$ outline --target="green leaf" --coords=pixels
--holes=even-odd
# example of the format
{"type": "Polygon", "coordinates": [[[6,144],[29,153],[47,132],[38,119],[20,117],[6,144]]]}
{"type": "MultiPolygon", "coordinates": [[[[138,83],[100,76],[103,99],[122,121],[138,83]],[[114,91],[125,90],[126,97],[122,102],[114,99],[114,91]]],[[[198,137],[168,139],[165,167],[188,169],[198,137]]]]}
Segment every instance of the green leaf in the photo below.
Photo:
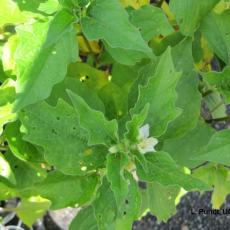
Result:
{"type": "Polygon", "coordinates": [[[195,170],[194,172],[194,176],[200,179],[206,183],[214,187],[212,195],[212,208],[215,209],[220,209],[221,206],[225,201],[226,196],[229,194],[230,190],[229,171],[228,169],[223,166],[210,165],[206,165],[208,166],[201,167],[195,170]]]}
{"type": "Polygon", "coordinates": [[[15,97],[15,91],[14,82],[11,80],[7,80],[1,85],[0,90],[0,115],[1,113],[0,120],[0,135],[2,134],[3,130],[3,126],[7,123],[16,120],[17,116],[17,114],[12,111],[13,109],[15,97]]]}
{"type": "Polygon", "coordinates": [[[19,24],[25,22],[26,18],[24,14],[20,11],[17,5],[18,4],[14,2],[16,1],[8,0],[1,0],[0,5],[0,10],[1,8],[0,15],[0,27],[1,27],[7,24],[19,24]]]}
{"type": "Polygon", "coordinates": [[[136,158],[137,173],[141,180],[149,182],[158,182],[164,186],[175,185],[182,187],[186,190],[196,190],[194,189],[203,190],[211,189],[206,184],[195,178],[191,176],[184,173],[182,169],[178,166],[168,153],[164,152],[157,152],[148,154],[144,156],[139,154],[136,158]]]}
{"type": "Polygon", "coordinates": [[[148,114],[149,108],[149,104],[146,104],[142,111],[138,114],[135,114],[133,115],[131,120],[126,123],[127,132],[125,133],[125,137],[129,140],[135,143],[137,143],[139,138],[139,129],[143,124],[148,114]]]}
{"type": "Polygon", "coordinates": [[[171,25],[170,25],[166,16],[161,8],[155,7],[151,5],[147,5],[135,10],[131,11],[130,15],[130,19],[131,23],[139,29],[143,37],[146,41],[148,41],[155,37],[159,35],[166,36],[170,34],[174,31],[171,25]]]}
{"type": "Polygon", "coordinates": [[[196,30],[204,16],[211,11],[214,7],[220,0],[211,0],[207,1],[193,0],[182,0],[184,1],[178,0],[171,0],[169,5],[171,10],[175,15],[178,25],[179,23],[180,30],[184,35],[188,36],[192,36],[195,30],[196,30]]]}
{"type": "Polygon", "coordinates": [[[127,13],[118,2],[117,0],[94,0],[91,4],[87,12],[87,16],[81,20],[82,29],[84,34],[88,40],[95,40],[102,39],[112,57],[116,59],[117,62],[126,62],[123,64],[134,64],[138,61],[145,57],[152,57],[153,55],[150,48],[147,45],[141,36],[140,32],[129,21],[127,13]],[[100,13],[103,12],[103,14],[100,13]]]}
{"type": "Polygon", "coordinates": [[[47,14],[52,14],[58,11],[60,7],[60,5],[58,1],[59,0],[49,0],[45,2],[43,2],[39,5],[38,10],[43,12],[47,14]]]}
{"type": "Polygon", "coordinates": [[[230,67],[228,66],[221,72],[210,72],[203,74],[203,76],[204,80],[208,82],[208,83],[214,87],[216,87],[221,93],[224,98],[225,103],[228,104],[230,103],[230,67]]]}
{"type": "Polygon", "coordinates": [[[99,146],[94,146],[91,148],[87,147],[88,134],[79,124],[79,117],[71,106],[62,100],[60,99],[55,107],[53,107],[44,102],[33,105],[26,108],[24,110],[20,115],[20,119],[24,127],[26,134],[23,139],[36,145],[43,147],[44,151],[44,157],[49,164],[53,165],[64,173],[72,175],[84,175],[91,171],[96,169],[101,166],[105,160],[105,151],[103,147],[99,146]]]}
{"type": "Polygon", "coordinates": [[[18,110],[26,106],[37,102],[48,97],[50,94],[53,86],[64,79],[67,71],[67,65],[72,62],[76,61],[77,55],[77,45],[75,37],[75,32],[72,25],[73,19],[72,15],[63,10],[56,14],[51,21],[44,23],[39,22],[18,27],[17,31],[19,39],[19,43],[15,55],[15,59],[18,76],[16,87],[17,96],[16,103],[14,110],[18,110]]]}
{"type": "Polygon", "coordinates": [[[48,199],[52,202],[51,209],[59,209],[71,206],[82,205],[90,201],[94,195],[98,182],[97,176],[93,175],[87,177],[71,176],[65,175],[57,171],[49,173],[46,179],[32,188],[34,194],[36,194],[48,199]]]}
{"type": "Polygon", "coordinates": [[[227,64],[230,64],[230,39],[229,26],[230,14],[230,10],[227,10],[220,14],[211,13],[205,17],[201,25],[201,31],[204,35],[215,54],[227,64]]]}
{"type": "Polygon", "coordinates": [[[11,185],[1,180],[1,177],[0,179],[0,199],[2,200],[6,200],[17,196],[18,195],[15,188],[11,185]]]}
{"type": "Polygon", "coordinates": [[[48,103],[54,106],[56,105],[59,98],[63,99],[71,105],[73,105],[72,104],[71,100],[66,91],[68,89],[82,97],[87,103],[91,107],[94,109],[104,112],[105,108],[103,103],[98,96],[95,91],[90,88],[83,82],[82,82],[78,79],[73,78],[69,77],[66,77],[62,82],[55,85],[50,96],[47,100],[48,103]]]}
{"type": "Polygon", "coordinates": [[[69,230],[77,230],[75,229],[82,230],[98,230],[97,224],[93,208],[91,207],[93,206],[89,206],[85,208],[80,210],[80,211],[77,215],[73,220],[70,225],[69,230]]]}
{"type": "Polygon", "coordinates": [[[223,98],[218,91],[214,89],[213,91],[209,93],[204,97],[204,101],[206,104],[211,114],[212,118],[213,119],[217,119],[226,118],[227,116],[225,103],[223,99],[223,98]]]}
{"type": "Polygon", "coordinates": [[[180,74],[175,70],[173,62],[171,55],[171,51],[169,48],[162,56],[157,66],[155,71],[149,79],[147,85],[139,87],[139,96],[137,101],[134,107],[131,111],[132,114],[140,112],[144,106],[148,103],[150,104],[149,111],[146,121],[146,123],[150,124],[150,134],[154,136],[159,136],[163,134],[166,130],[169,122],[173,120],[178,116],[181,111],[175,106],[176,98],[177,94],[175,89],[180,76],[180,74]],[[164,92],[164,97],[162,97],[162,92],[164,92]]]}
{"type": "Polygon", "coordinates": [[[163,147],[163,151],[164,151],[168,152],[171,156],[179,165],[191,168],[194,168],[204,163],[204,160],[196,160],[196,162],[193,158],[199,155],[200,150],[207,145],[210,139],[215,131],[213,129],[203,122],[198,122],[197,127],[192,130],[185,135],[185,136],[173,139],[169,139],[165,141],[164,142],[163,147]]]}
{"type": "Polygon", "coordinates": [[[141,190],[143,200],[145,200],[145,209],[149,209],[157,218],[157,221],[161,222],[162,221],[166,222],[168,219],[176,213],[176,209],[175,200],[179,192],[179,187],[175,186],[164,186],[157,182],[150,182],[152,183],[147,183],[147,188],[141,190]]]}
{"type": "Polygon", "coordinates": [[[76,78],[80,80],[88,87],[94,90],[99,90],[107,84],[108,84],[108,77],[105,72],[104,72],[93,67],[85,63],[75,62],[77,63],[71,64],[68,67],[68,71],[67,75],[71,77],[76,78]]]}
{"type": "Polygon", "coordinates": [[[15,74],[15,63],[14,54],[16,50],[18,43],[18,39],[16,35],[12,35],[14,36],[11,36],[5,44],[4,43],[2,58],[2,62],[4,71],[7,72],[7,71],[13,74],[15,74]]]}
{"type": "Polygon", "coordinates": [[[7,179],[11,184],[16,184],[16,182],[14,174],[10,166],[9,162],[5,159],[4,155],[0,153],[0,176],[7,179]]]}
{"type": "Polygon", "coordinates": [[[42,162],[44,159],[43,155],[31,144],[30,143],[23,140],[23,136],[21,132],[20,131],[20,122],[19,121],[12,123],[8,124],[5,130],[5,133],[4,133],[10,149],[15,156],[19,159],[23,161],[33,161],[42,162]]]}
{"type": "Polygon", "coordinates": [[[175,138],[183,135],[190,130],[196,127],[200,114],[201,100],[201,96],[198,89],[198,85],[199,83],[197,74],[194,70],[192,51],[192,39],[188,38],[183,40],[177,45],[172,48],[172,56],[176,71],[182,71],[182,75],[180,79],[176,88],[177,93],[177,97],[176,106],[184,110],[182,112],[176,119],[169,123],[168,129],[163,138],[175,138]]]}
{"type": "Polygon", "coordinates": [[[134,220],[139,218],[140,209],[141,203],[141,196],[139,192],[139,188],[137,182],[136,182],[131,174],[126,172],[125,177],[128,182],[129,185],[128,190],[129,191],[127,195],[124,200],[122,207],[118,210],[118,214],[116,222],[116,229],[120,230],[127,229],[132,229],[133,221],[134,220]]]}
{"type": "Polygon", "coordinates": [[[45,169],[41,168],[41,164],[37,163],[28,162],[22,161],[15,157],[12,153],[8,151],[5,155],[5,158],[8,162],[15,177],[16,181],[16,185],[17,189],[22,189],[27,188],[41,181],[46,177],[47,173],[45,169]]]}
{"type": "Polygon", "coordinates": [[[114,194],[110,187],[110,184],[104,179],[101,187],[100,187],[96,198],[92,204],[93,205],[98,225],[98,229],[103,230],[115,230],[131,229],[133,222],[133,220],[138,218],[141,201],[140,195],[138,190],[138,186],[136,182],[129,173],[126,173],[125,177],[128,181],[129,187],[129,191],[127,195],[124,199],[123,205],[117,211],[116,201],[114,197],[114,194]]]}
{"type": "Polygon", "coordinates": [[[230,130],[226,129],[228,130],[224,130],[214,133],[214,134],[207,145],[199,152],[199,156],[195,157],[194,160],[198,160],[209,161],[218,163],[230,166],[230,153],[229,155],[230,144],[229,140],[230,136],[230,130]]]}
{"type": "Polygon", "coordinates": [[[114,193],[118,208],[120,208],[121,203],[124,203],[125,201],[124,199],[128,192],[128,183],[125,178],[124,174],[125,172],[125,168],[129,162],[128,156],[124,153],[117,153],[115,154],[108,154],[107,157],[107,162],[106,166],[107,170],[107,179],[111,184],[111,188],[114,193]]]}
{"type": "Polygon", "coordinates": [[[91,109],[88,105],[81,97],[76,94],[75,94],[69,90],[67,90],[68,95],[69,95],[76,110],[80,118],[80,125],[86,130],[87,130],[89,137],[88,144],[91,145],[101,144],[110,145],[112,141],[113,142],[117,143],[118,139],[117,133],[118,129],[118,126],[116,120],[108,121],[104,116],[104,114],[99,111],[91,109]]]}
{"type": "Polygon", "coordinates": [[[94,211],[98,227],[99,230],[115,230],[115,221],[117,213],[117,209],[116,202],[113,191],[111,190],[109,182],[104,178],[101,187],[98,189],[96,197],[92,204],[94,211]]]}
{"type": "Polygon", "coordinates": [[[31,198],[23,199],[22,200],[17,208],[14,209],[14,210],[20,219],[28,226],[32,227],[32,226],[36,220],[43,217],[46,212],[49,208],[51,204],[52,203],[48,200],[44,199],[40,197],[29,197],[31,198]]]}
{"type": "Polygon", "coordinates": [[[102,88],[99,92],[99,96],[100,98],[103,102],[105,106],[105,114],[108,119],[116,119],[118,120],[123,118],[127,113],[128,112],[127,97],[128,96],[125,90],[121,87],[117,85],[112,82],[110,82],[102,88]]]}

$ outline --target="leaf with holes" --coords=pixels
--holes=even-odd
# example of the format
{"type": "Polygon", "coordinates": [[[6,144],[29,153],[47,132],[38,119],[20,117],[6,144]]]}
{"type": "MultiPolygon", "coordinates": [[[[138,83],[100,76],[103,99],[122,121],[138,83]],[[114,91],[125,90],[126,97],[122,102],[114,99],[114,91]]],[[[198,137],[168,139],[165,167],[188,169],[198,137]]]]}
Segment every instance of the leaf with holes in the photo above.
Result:
{"type": "Polygon", "coordinates": [[[98,167],[102,166],[105,159],[105,149],[101,146],[95,146],[89,147],[87,146],[88,134],[79,124],[79,117],[71,106],[62,100],[59,100],[57,105],[53,107],[44,102],[39,103],[25,108],[23,112],[20,113],[20,119],[25,130],[25,134],[24,139],[33,144],[40,146],[44,149],[44,156],[48,163],[55,166],[56,168],[69,175],[84,175],[98,167]]]}
{"type": "Polygon", "coordinates": [[[76,94],[75,94],[69,90],[67,90],[67,92],[79,117],[80,121],[80,125],[86,130],[89,136],[88,144],[91,145],[95,145],[99,144],[108,145],[112,143],[116,143],[118,140],[118,136],[117,132],[118,130],[118,126],[116,120],[108,121],[105,117],[103,113],[99,111],[91,109],[88,105],[81,97],[76,94]]]}

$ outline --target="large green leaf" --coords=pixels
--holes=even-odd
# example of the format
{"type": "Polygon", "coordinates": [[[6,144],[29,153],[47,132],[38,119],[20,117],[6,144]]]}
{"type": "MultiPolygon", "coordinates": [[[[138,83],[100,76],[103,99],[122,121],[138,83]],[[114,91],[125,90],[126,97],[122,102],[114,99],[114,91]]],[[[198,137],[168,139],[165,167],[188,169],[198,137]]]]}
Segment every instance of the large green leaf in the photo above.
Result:
{"type": "Polygon", "coordinates": [[[67,65],[72,62],[76,61],[77,55],[77,48],[75,36],[75,31],[72,25],[73,18],[71,14],[63,10],[56,14],[52,20],[44,23],[38,22],[18,27],[17,31],[19,39],[19,43],[15,55],[15,59],[18,77],[16,87],[17,96],[15,108],[13,109],[17,110],[46,98],[50,95],[53,86],[57,83],[64,79],[67,71],[67,65]]]}
{"type": "Polygon", "coordinates": [[[192,51],[192,39],[185,39],[174,47],[172,49],[172,55],[174,64],[177,71],[182,71],[182,75],[180,79],[176,88],[177,93],[178,97],[177,96],[176,106],[183,109],[182,113],[175,120],[170,123],[167,131],[163,138],[173,138],[184,135],[187,132],[195,127],[198,121],[200,115],[201,97],[198,88],[198,77],[194,70],[192,51]]]}
{"type": "Polygon", "coordinates": [[[73,220],[71,223],[70,227],[69,225],[69,230],[77,230],[75,229],[82,230],[98,230],[97,224],[93,208],[91,207],[93,206],[89,206],[81,210],[80,211],[77,215],[73,220]]]}
{"type": "Polygon", "coordinates": [[[69,176],[56,171],[49,173],[46,179],[32,188],[34,194],[36,194],[48,199],[52,202],[51,209],[59,209],[64,208],[69,206],[82,205],[91,200],[95,192],[98,182],[97,176],[93,175],[87,177],[69,176]]]}
{"type": "Polygon", "coordinates": [[[208,82],[211,85],[217,88],[221,93],[224,98],[225,103],[228,104],[230,103],[230,67],[228,66],[221,72],[210,72],[203,74],[203,76],[204,80],[208,82]]]}
{"type": "Polygon", "coordinates": [[[87,130],[89,137],[88,144],[90,145],[101,144],[110,145],[112,141],[113,142],[117,143],[118,139],[118,134],[117,136],[118,126],[116,120],[108,121],[105,117],[103,113],[99,111],[91,109],[88,105],[81,97],[76,94],[75,94],[69,90],[67,90],[68,94],[70,97],[78,115],[79,115],[80,119],[80,125],[86,130],[87,130]]]}
{"type": "Polygon", "coordinates": [[[230,10],[227,10],[220,14],[211,13],[205,17],[203,21],[201,26],[201,30],[215,54],[227,64],[229,64],[230,62],[230,37],[229,28],[230,14],[230,10]]]}
{"type": "Polygon", "coordinates": [[[193,0],[182,0],[184,1],[178,0],[171,0],[170,3],[170,8],[175,15],[177,22],[180,26],[180,30],[184,35],[188,36],[192,36],[194,32],[197,28],[198,27],[200,22],[204,16],[212,10],[212,8],[221,0],[211,0],[207,1],[193,0]]]}
{"type": "Polygon", "coordinates": [[[206,146],[200,151],[198,156],[194,158],[194,160],[198,160],[209,161],[218,163],[230,166],[230,156],[229,152],[230,146],[230,131],[228,128],[227,130],[223,130],[215,133],[210,140],[207,146],[206,146]]]}
{"type": "Polygon", "coordinates": [[[147,85],[139,87],[139,96],[137,101],[134,107],[131,112],[132,114],[136,113],[137,114],[142,110],[144,106],[148,103],[150,104],[149,111],[146,122],[150,124],[150,131],[151,135],[155,136],[159,136],[163,134],[166,130],[169,122],[173,120],[178,116],[181,111],[175,105],[177,95],[175,89],[180,76],[180,75],[175,69],[171,55],[171,51],[169,48],[162,56],[157,66],[155,71],[149,79],[147,85]],[[164,95],[162,96],[163,91],[164,95]]]}
{"type": "Polygon", "coordinates": [[[141,189],[142,199],[143,205],[142,203],[143,208],[148,209],[156,216],[158,221],[162,221],[166,222],[170,217],[176,213],[176,209],[175,200],[179,192],[179,187],[175,186],[164,186],[157,182],[150,182],[152,183],[147,183],[146,188],[147,189],[141,189]]]}
{"type": "Polygon", "coordinates": [[[197,127],[192,130],[185,135],[185,136],[174,139],[169,139],[165,141],[164,142],[163,146],[163,150],[169,153],[171,156],[179,165],[184,166],[191,168],[197,167],[197,166],[202,164],[206,160],[196,160],[196,162],[193,158],[199,155],[200,150],[205,146],[207,145],[214,132],[214,129],[213,129],[206,124],[202,122],[198,122],[197,127]]]}
{"type": "Polygon", "coordinates": [[[44,156],[48,163],[54,166],[66,174],[77,175],[83,175],[101,166],[105,160],[105,151],[103,147],[99,146],[87,147],[88,134],[79,124],[79,117],[71,106],[62,100],[60,99],[58,102],[56,107],[53,107],[44,102],[39,103],[28,107],[24,109],[24,112],[21,112],[20,118],[25,130],[26,134],[24,137],[25,140],[39,146],[43,147],[44,151],[44,156]]]}
{"type": "Polygon", "coordinates": [[[91,4],[87,12],[87,16],[81,20],[82,29],[85,36],[90,40],[95,40],[102,39],[106,45],[107,48],[112,57],[116,59],[116,61],[121,62],[125,64],[134,64],[138,61],[145,57],[151,57],[152,55],[151,49],[146,44],[137,28],[134,27],[129,21],[127,12],[124,10],[117,0],[94,0],[91,4]]]}
{"type": "Polygon", "coordinates": [[[140,31],[143,37],[146,41],[148,41],[154,37],[159,35],[166,36],[170,34],[174,31],[172,27],[169,23],[166,16],[162,10],[161,8],[155,7],[151,5],[147,5],[140,8],[141,9],[131,11],[130,16],[130,20],[140,31]]]}
{"type": "Polygon", "coordinates": [[[165,152],[154,152],[156,153],[151,153],[144,155],[137,155],[136,159],[137,169],[137,173],[140,179],[149,182],[158,182],[165,186],[174,185],[178,185],[176,186],[182,187],[186,190],[196,190],[194,189],[202,190],[206,190],[211,188],[201,181],[191,176],[184,173],[181,167],[178,166],[175,161],[171,158],[169,154],[165,152]]]}

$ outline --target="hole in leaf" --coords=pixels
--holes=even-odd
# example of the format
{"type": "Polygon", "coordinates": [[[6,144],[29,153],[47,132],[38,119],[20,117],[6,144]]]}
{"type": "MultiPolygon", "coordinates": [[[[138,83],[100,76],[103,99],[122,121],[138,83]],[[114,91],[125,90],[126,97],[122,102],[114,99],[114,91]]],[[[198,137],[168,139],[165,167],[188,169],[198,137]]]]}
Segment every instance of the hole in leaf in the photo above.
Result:
{"type": "Polygon", "coordinates": [[[52,133],[56,135],[58,134],[56,130],[54,129],[52,129],[52,133]]]}
{"type": "Polygon", "coordinates": [[[81,171],[86,171],[87,169],[86,165],[85,167],[84,165],[82,168],[81,166],[81,171]]]}

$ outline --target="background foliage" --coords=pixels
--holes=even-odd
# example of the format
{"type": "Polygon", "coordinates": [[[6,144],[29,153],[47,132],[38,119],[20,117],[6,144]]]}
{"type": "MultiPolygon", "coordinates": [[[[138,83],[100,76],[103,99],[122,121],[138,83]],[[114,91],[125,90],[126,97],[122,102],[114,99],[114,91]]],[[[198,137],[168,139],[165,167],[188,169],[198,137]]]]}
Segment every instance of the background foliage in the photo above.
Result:
{"type": "Polygon", "coordinates": [[[230,130],[217,131],[212,128],[213,122],[229,120],[225,105],[230,103],[230,0],[211,0],[207,1],[191,0],[151,1],[144,0],[0,0],[0,133],[0,199],[4,200],[16,197],[20,198],[20,205],[13,210],[29,227],[49,209],[55,210],[70,206],[82,208],[72,223],[69,229],[102,229],[131,229],[133,222],[149,210],[160,220],[166,221],[176,211],[175,206],[182,194],[187,191],[196,190],[202,191],[213,190],[212,203],[214,208],[219,208],[230,191],[229,171],[230,161],[230,130]],[[203,115],[201,107],[209,111],[209,117],[203,115]],[[139,181],[144,182],[144,187],[139,186],[139,181]]]}

